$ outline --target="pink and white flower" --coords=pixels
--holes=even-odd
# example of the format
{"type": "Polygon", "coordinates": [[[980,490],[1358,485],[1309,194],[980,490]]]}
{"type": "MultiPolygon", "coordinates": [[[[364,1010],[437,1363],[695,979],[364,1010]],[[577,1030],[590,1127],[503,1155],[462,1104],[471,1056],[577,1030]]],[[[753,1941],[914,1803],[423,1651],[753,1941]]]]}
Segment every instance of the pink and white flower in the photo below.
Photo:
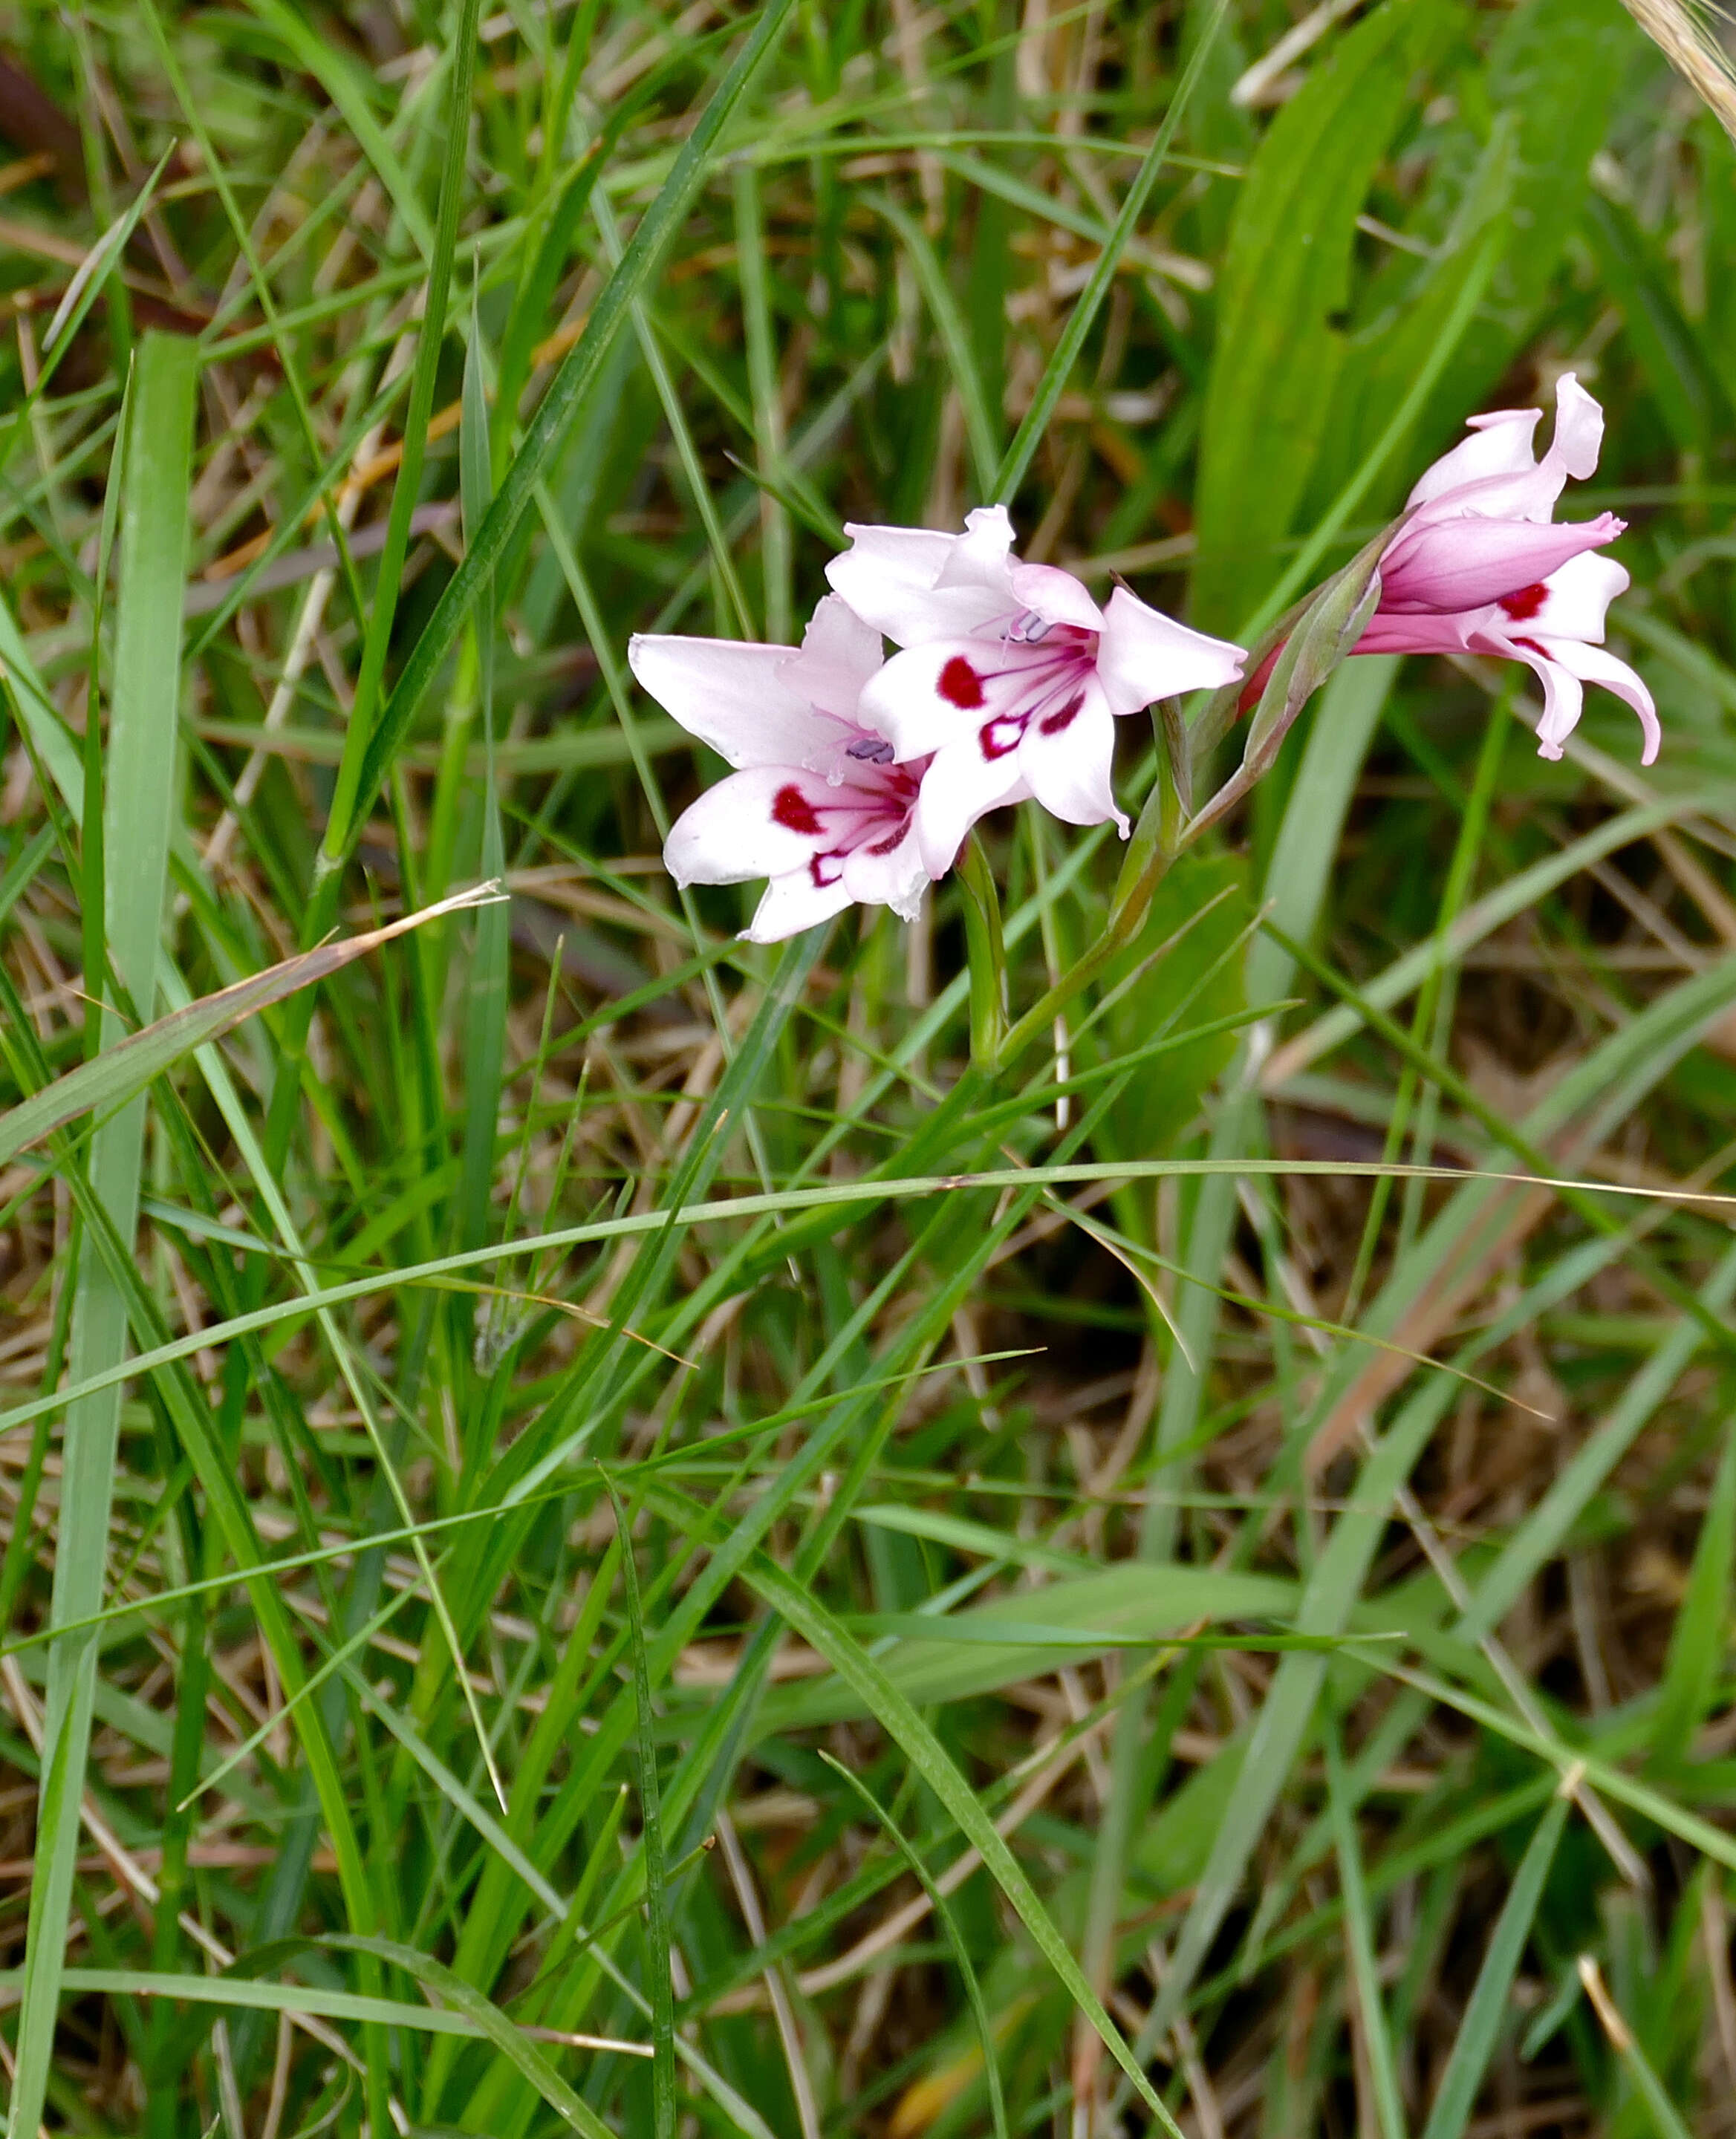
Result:
{"type": "Polygon", "coordinates": [[[828,580],[858,616],[901,648],[865,686],[860,716],[890,739],[901,762],[932,754],[915,811],[915,835],[929,875],[943,876],[973,823],[993,808],[1031,797],[1070,824],[1117,823],[1125,839],[1130,828],[1112,791],[1114,719],[1170,697],[1239,677],[1242,650],[1177,624],[1120,587],[1101,608],[1076,577],[1057,568],[1022,562],[1012,554],[1013,529],[1003,507],[973,511],[963,535],[882,526],[848,526],[852,547],[827,565],[828,580]]]}
{"type": "Polygon", "coordinates": [[[1581,716],[1585,683],[1601,683],[1634,707],[1644,730],[1643,763],[1652,763],[1661,740],[1652,698],[1637,673],[1603,648],[1606,607],[1629,585],[1628,573],[1615,560],[1591,554],[1622,533],[1625,523],[1608,512],[1585,523],[1554,523],[1551,516],[1568,476],[1585,477],[1596,470],[1604,423],[1601,405],[1567,373],[1557,383],[1555,430],[1547,452],[1538,461],[1531,443],[1542,412],[1535,409],[1492,412],[1470,419],[1471,435],[1428,469],[1410,494],[1407,517],[1380,559],[1380,604],[1355,649],[1357,653],[1471,652],[1527,662],[1542,684],[1546,707],[1537,732],[1540,754],[1556,760],[1581,716]]]}
{"type": "Polygon", "coordinates": [[[771,879],[744,936],[753,942],[774,942],[830,918],[853,903],[888,905],[905,920],[915,919],[928,878],[913,828],[915,810],[927,759],[896,763],[891,742],[859,715],[863,688],[883,664],[880,636],[834,596],[820,603],[800,648],[665,635],[635,635],[628,659],[640,685],[682,725],[738,768],[699,798],[673,825],[664,847],[664,864],[681,885],[771,879]]]}

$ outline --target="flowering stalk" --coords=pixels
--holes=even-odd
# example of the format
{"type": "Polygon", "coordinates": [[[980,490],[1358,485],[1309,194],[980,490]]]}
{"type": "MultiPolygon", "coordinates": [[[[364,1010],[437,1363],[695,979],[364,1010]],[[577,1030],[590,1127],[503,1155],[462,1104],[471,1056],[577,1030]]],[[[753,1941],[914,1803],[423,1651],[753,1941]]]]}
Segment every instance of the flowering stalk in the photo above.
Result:
{"type": "MultiPolygon", "coordinates": [[[[1261,686],[1240,768],[1189,822],[1181,843],[1189,844],[1243,798],[1274,762],[1285,736],[1309,698],[1357,646],[1381,599],[1381,564],[1388,537],[1385,530],[1273,629],[1252,660],[1254,684],[1261,686]]],[[[1230,684],[1218,693],[1201,722],[1202,743],[1222,732],[1250,688],[1230,684]]]]}
{"type": "Polygon", "coordinates": [[[1184,820],[1167,751],[1160,751],[1155,783],[1132,833],[1103,932],[1071,968],[1015,1021],[1000,1046],[993,1067],[1003,1070],[1052,1025],[1056,1019],[1137,936],[1149,913],[1153,897],[1179,850],[1184,820]]]}
{"type": "Polygon", "coordinates": [[[971,1051],[973,1062],[992,1070],[1000,1060],[1007,1025],[1008,986],[1001,908],[993,874],[977,833],[971,832],[959,852],[956,866],[964,895],[963,907],[970,986],[971,1051]]]}

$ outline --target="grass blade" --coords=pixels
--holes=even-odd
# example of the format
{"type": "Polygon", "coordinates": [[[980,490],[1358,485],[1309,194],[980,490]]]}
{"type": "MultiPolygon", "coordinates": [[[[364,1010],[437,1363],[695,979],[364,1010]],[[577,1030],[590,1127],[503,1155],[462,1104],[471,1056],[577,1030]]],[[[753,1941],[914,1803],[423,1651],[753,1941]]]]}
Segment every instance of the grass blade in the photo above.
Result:
{"type": "Polygon", "coordinates": [[[1570,1809],[1569,1799],[1557,1795],[1539,1823],[1517,1871],[1487,1947],[1466,2011],[1423,2132],[1422,2139],[1462,2139],[1480,2087],[1508,2016],[1512,1988],[1570,1809]]]}
{"type": "Polygon", "coordinates": [[[646,1919],[646,1939],[653,2027],[653,2092],[655,2139],[674,2139],[676,2121],[674,2000],[667,1900],[667,1867],[660,1797],[645,1640],[630,1524],[612,1480],[605,1476],[620,1543],[620,1564],[628,1613],[636,1718],[646,1919]]]}
{"type": "Polygon", "coordinates": [[[585,329],[546,392],[464,560],[447,585],[409,657],[373,732],[344,823],[333,819],[326,850],[334,860],[351,852],[360,836],[363,814],[384,781],[414,717],[454,645],[473,605],[507,549],[566,435],[569,423],[706,179],[720,135],[794,8],[795,0],[768,0],[739,55],[729,67],[682,148],[670,174],[591,311],[585,329]]]}
{"type": "Polygon", "coordinates": [[[165,1016],[150,1025],[125,1036],[90,1061],[0,1114],[0,1164],[9,1160],[85,1114],[119,1109],[191,1053],[221,1037],[267,1007],[341,970],[388,942],[447,915],[499,903],[493,887],[485,884],[366,932],[302,953],[165,1016]]]}
{"type": "MultiPolygon", "coordinates": [[[[186,340],[152,334],[141,342],[135,377],[121,527],[118,634],[108,766],[106,941],[110,968],[146,1014],[154,999],[172,830],[180,684],[181,590],[184,579],[198,352],[186,340]]],[[[45,1730],[45,1760],[12,2107],[12,2129],[33,2132],[42,2119],[53,2047],[97,1665],[96,1643],[86,1636],[51,1650],[45,1730]]],[[[51,1610],[54,1622],[87,1618],[101,1603],[121,1401],[118,1382],[67,1409],[62,1497],[51,1610]]],[[[88,1239],[77,1271],[70,1368],[76,1383],[116,1367],[127,1345],[127,1306],[88,1239]]],[[[129,1246],[136,1221],[145,1125],[142,1094],[100,1130],[91,1151],[91,1186],[117,1234],[129,1246]]],[[[115,1012],[101,1012],[105,1040],[118,1043],[125,1029],[115,1012]]]]}
{"type": "Polygon", "coordinates": [[[918,1713],[875,1662],[841,1628],[806,1588],[775,1564],[758,1555],[744,1569],[746,1579],[804,1639],[825,1655],[895,1742],[972,1844],[1079,2010],[1096,2032],[1145,2105],[1171,2139],[1182,2139],[1179,2128],[1091,1987],[1028,1879],[973,1792],[918,1713]]]}

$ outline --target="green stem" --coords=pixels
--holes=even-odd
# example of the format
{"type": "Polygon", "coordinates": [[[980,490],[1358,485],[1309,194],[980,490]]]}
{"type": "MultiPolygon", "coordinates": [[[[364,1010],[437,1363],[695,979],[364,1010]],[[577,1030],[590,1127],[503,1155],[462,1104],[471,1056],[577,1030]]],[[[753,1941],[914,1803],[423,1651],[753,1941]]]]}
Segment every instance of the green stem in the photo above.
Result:
{"type": "Polygon", "coordinates": [[[1149,913],[1153,897],[1179,851],[1183,826],[1180,805],[1169,766],[1160,752],[1157,778],[1131,837],[1103,932],[1081,959],[1011,1026],[993,1059],[997,1069],[1007,1069],[1035,1040],[1051,1029],[1057,1016],[1138,936],[1149,913]]]}
{"type": "Polygon", "coordinates": [[[970,981],[971,1051],[973,1062],[992,1070],[999,1060],[1008,1016],[1008,978],[1001,912],[993,872],[975,832],[968,837],[955,867],[964,893],[964,908],[970,981]]]}

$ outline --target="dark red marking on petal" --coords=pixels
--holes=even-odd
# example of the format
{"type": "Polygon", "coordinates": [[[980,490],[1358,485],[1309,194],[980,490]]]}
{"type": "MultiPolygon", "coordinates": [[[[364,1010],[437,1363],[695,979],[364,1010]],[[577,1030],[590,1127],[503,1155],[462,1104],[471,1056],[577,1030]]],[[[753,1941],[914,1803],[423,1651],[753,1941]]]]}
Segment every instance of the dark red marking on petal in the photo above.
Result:
{"type": "Polygon", "coordinates": [[[1056,712],[1039,722],[1039,732],[1044,735],[1055,735],[1063,732],[1072,724],[1085,702],[1085,695],[1082,692],[1076,694],[1056,712]]]}
{"type": "Polygon", "coordinates": [[[1510,642],[1515,647],[1523,649],[1546,660],[1550,658],[1546,649],[1534,639],[1514,636],[1510,642]]]}
{"type": "Polygon", "coordinates": [[[998,717],[983,725],[979,732],[979,745],[985,761],[991,762],[1006,755],[1017,747],[1022,737],[1027,722],[1023,717],[1008,716],[998,717]]]}
{"type": "Polygon", "coordinates": [[[812,857],[809,864],[811,880],[817,889],[823,890],[836,885],[841,875],[842,855],[834,853],[818,853],[812,857]]]}
{"type": "Polygon", "coordinates": [[[896,830],[886,839],[870,845],[866,850],[871,856],[882,857],[892,854],[902,844],[906,836],[908,827],[906,823],[901,821],[896,830]]]}
{"type": "Polygon", "coordinates": [[[1514,622],[1528,621],[1537,615],[1547,600],[1549,590],[1545,583],[1539,581],[1499,599],[1498,605],[1507,616],[1514,622]]]}
{"type": "Polygon", "coordinates": [[[964,656],[956,655],[949,658],[940,673],[937,687],[941,695],[960,710],[975,710],[985,703],[982,678],[964,656]]]}
{"type": "Polygon", "coordinates": [[[778,790],[772,800],[772,820],[782,826],[803,836],[820,835],[823,829],[820,818],[812,804],[797,785],[788,784],[778,790]]]}

